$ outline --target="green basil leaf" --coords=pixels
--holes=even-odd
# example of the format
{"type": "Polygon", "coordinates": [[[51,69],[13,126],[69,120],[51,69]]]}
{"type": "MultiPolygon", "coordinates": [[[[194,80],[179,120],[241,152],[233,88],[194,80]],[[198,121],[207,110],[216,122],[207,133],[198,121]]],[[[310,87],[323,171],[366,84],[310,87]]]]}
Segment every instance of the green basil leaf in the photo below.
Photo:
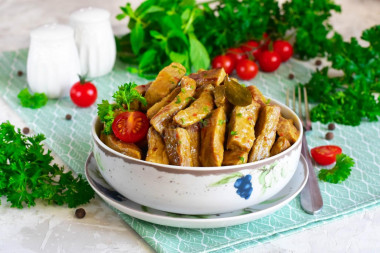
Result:
{"type": "Polygon", "coordinates": [[[156,39],[161,40],[165,40],[166,38],[166,37],[157,31],[155,30],[151,30],[150,33],[151,36],[156,39]]]}
{"type": "Polygon", "coordinates": [[[132,50],[135,55],[137,55],[139,52],[142,46],[144,39],[144,31],[141,23],[139,22],[137,22],[135,26],[132,30],[131,34],[131,38],[132,50]]]}
{"type": "Polygon", "coordinates": [[[145,15],[157,12],[165,11],[164,10],[162,7],[156,6],[151,6],[143,12],[141,13],[140,18],[144,18],[145,16],[145,15]]]}
{"type": "Polygon", "coordinates": [[[190,35],[189,33],[190,49],[190,57],[191,63],[193,70],[191,71],[196,71],[202,68],[202,69],[206,69],[209,67],[210,63],[210,58],[208,53],[204,46],[196,37],[192,32],[190,35]]]}
{"type": "Polygon", "coordinates": [[[125,18],[127,15],[125,13],[121,13],[117,15],[116,18],[117,20],[121,20],[125,18]]]}
{"type": "Polygon", "coordinates": [[[186,53],[181,53],[173,52],[174,51],[170,52],[169,56],[170,60],[174,62],[181,63],[182,65],[186,65],[186,61],[188,60],[188,54],[186,53]]]}
{"type": "Polygon", "coordinates": [[[152,65],[152,58],[153,60],[156,56],[157,52],[155,49],[150,49],[143,54],[139,64],[139,70],[142,71],[148,70],[152,68],[154,66],[150,66],[152,65]]]}

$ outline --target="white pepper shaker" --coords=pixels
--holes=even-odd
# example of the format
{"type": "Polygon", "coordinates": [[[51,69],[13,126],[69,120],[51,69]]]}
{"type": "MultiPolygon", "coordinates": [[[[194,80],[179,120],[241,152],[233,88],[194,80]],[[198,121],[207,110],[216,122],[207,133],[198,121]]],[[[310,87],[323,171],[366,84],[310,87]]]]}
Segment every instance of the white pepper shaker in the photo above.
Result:
{"type": "Polygon", "coordinates": [[[48,24],[37,28],[30,33],[31,40],[30,45],[27,62],[27,80],[30,88],[33,92],[44,93],[50,98],[57,98],[69,95],[70,87],[79,80],[78,75],[80,72],[79,58],[74,39],[74,31],[70,26],[57,24],[48,24]]]}
{"type": "Polygon", "coordinates": [[[81,70],[81,74],[91,78],[104,75],[110,72],[114,65],[116,57],[116,47],[115,40],[110,22],[110,14],[107,10],[91,7],[78,10],[71,14],[70,19],[70,23],[75,32],[75,39],[79,53],[81,70]]]}

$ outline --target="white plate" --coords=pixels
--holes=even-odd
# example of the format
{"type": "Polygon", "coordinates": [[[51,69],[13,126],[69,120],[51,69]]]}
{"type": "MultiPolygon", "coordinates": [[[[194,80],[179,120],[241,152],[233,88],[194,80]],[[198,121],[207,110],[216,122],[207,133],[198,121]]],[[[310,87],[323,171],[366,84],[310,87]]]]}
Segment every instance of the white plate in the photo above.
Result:
{"type": "Polygon", "coordinates": [[[278,193],[262,203],[232,212],[219,214],[207,215],[188,215],[165,212],[140,205],[126,198],[113,189],[103,178],[99,172],[93,153],[91,153],[88,158],[86,164],[85,173],[88,181],[91,186],[99,196],[112,206],[125,213],[136,218],[161,225],[186,228],[213,228],[230,226],[245,223],[268,215],[276,211],[288,203],[298,195],[305,185],[308,177],[307,165],[302,155],[294,176],[286,186],[278,193]]]}

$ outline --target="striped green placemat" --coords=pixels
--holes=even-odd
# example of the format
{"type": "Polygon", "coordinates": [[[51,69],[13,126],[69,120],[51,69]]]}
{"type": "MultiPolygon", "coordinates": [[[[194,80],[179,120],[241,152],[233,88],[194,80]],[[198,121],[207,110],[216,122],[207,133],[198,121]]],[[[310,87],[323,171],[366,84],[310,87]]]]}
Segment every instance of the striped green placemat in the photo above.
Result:
{"type": "MultiPolygon", "coordinates": [[[[208,229],[189,229],[168,227],[157,225],[136,219],[115,210],[146,242],[159,252],[197,252],[201,251],[210,252],[232,252],[242,249],[324,223],[364,209],[376,206],[380,203],[380,158],[377,154],[380,149],[380,123],[371,123],[365,122],[357,127],[338,125],[334,132],[335,138],[331,141],[325,141],[324,136],[327,131],[327,126],[319,123],[313,123],[313,131],[307,136],[310,147],[334,143],[342,147],[343,152],[354,158],[356,163],[348,180],[338,185],[320,182],[324,203],[323,211],[317,215],[308,215],[301,210],[299,200],[295,199],[278,211],[266,217],[244,224],[224,228],[208,229]]],[[[35,132],[42,133],[47,137],[46,144],[73,170],[78,173],[83,173],[86,159],[91,150],[90,125],[96,114],[96,105],[85,109],[74,106],[70,99],[49,100],[46,106],[37,110],[28,109],[20,106],[17,95],[20,90],[27,87],[26,76],[18,77],[17,72],[26,70],[27,49],[14,52],[5,52],[0,54],[0,93],[5,100],[25,121],[35,132]],[[65,120],[65,114],[71,114],[73,118],[69,121],[65,120]]],[[[261,73],[252,81],[243,83],[256,85],[267,96],[284,101],[286,88],[294,85],[298,82],[306,82],[310,76],[310,70],[294,60],[290,60],[279,68],[276,72],[269,74],[261,73]],[[288,79],[288,73],[293,73],[296,78],[292,80],[288,79]]],[[[125,71],[125,66],[118,62],[111,73],[107,75],[94,80],[99,95],[97,103],[104,99],[110,99],[119,84],[130,81],[134,81],[138,84],[143,84],[148,81],[125,71]]]]}

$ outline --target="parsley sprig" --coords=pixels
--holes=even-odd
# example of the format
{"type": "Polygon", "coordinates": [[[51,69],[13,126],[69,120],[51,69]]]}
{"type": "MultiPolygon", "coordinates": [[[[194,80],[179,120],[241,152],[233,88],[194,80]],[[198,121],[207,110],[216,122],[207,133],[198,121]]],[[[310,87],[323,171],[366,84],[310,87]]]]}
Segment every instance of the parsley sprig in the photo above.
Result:
{"type": "Polygon", "coordinates": [[[48,100],[46,94],[42,93],[33,93],[35,94],[31,95],[27,87],[19,92],[18,97],[20,101],[22,106],[25,107],[35,109],[45,106],[48,100]]]}
{"type": "Polygon", "coordinates": [[[75,178],[71,171],[64,171],[64,167],[60,167],[56,164],[51,164],[53,160],[50,149],[46,153],[41,142],[45,139],[44,135],[40,134],[33,136],[26,136],[21,133],[20,128],[16,131],[13,125],[8,122],[0,124],[0,196],[6,196],[12,207],[23,208],[24,205],[31,206],[35,206],[35,199],[41,199],[47,201],[48,205],[53,203],[60,205],[67,203],[69,207],[74,207],[89,202],[94,196],[94,192],[85,180],[79,175],[75,178]]]}
{"type": "Polygon", "coordinates": [[[323,181],[336,184],[344,181],[348,178],[351,173],[351,169],[355,164],[354,160],[350,157],[344,154],[338,154],[336,157],[336,162],[335,166],[331,169],[330,170],[326,169],[321,169],[318,175],[318,178],[323,181]]]}

